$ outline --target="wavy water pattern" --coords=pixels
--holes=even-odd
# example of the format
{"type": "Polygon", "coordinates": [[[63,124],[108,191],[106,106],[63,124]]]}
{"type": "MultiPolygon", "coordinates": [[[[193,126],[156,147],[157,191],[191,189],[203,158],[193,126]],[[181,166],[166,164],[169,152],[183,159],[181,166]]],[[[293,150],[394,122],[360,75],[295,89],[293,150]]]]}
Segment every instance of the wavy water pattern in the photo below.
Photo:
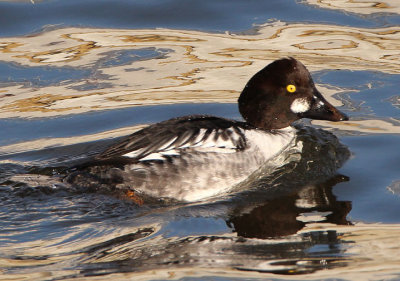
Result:
{"type": "Polygon", "coordinates": [[[374,1],[376,0],[338,0],[334,1],[324,0],[305,0],[306,3],[312,5],[327,9],[341,10],[352,13],[369,15],[379,13],[385,13],[400,14],[400,4],[398,1],[394,0],[374,1]]]}
{"type": "MultiPolygon", "coordinates": [[[[7,5],[7,1],[0,1],[4,17],[23,16],[25,9],[31,9],[32,14],[26,13],[26,22],[36,15],[46,15],[28,26],[19,27],[6,20],[3,34],[14,34],[0,39],[0,279],[9,280],[261,280],[399,280],[400,190],[399,184],[400,100],[398,85],[400,70],[400,27],[394,24],[400,15],[398,1],[343,0],[271,1],[283,5],[275,14],[294,16],[291,22],[284,16],[275,19],[257,18],[259,7],[237,1],[224,2],[206,1],[193,3],[193,7],[186,7],[179,1],[165,1],[158,6],[187,9],[185,14],[178,9],[170,12],[184,25],[173,28],[167,24],[158,24],[171,19],[162,17],[148,24],[146,20],[131,23],[128,17],[115,22],[128,28],[116,28],[114,17],[108,24],[70,24],[75,17],[82,18],[82,14],[67,14],[76,1],[21,1],[7,5]],[[280,155],[273,161],[286,163],[278,168],[264,165],[227,195],[191,204],[150,199],[140,206],[121,194],[82,192],[60,184],[66,169],[103,150],[117,139],[155,122],[182,115],[207,113],[240,120],[236,102],[244,85],[253,74],[275,59],[291,55],[304,63],[311,72],[318,88],[330,102],[351,116],[348,122],[303,121],[298,124],[298,146],[304,150],[280,155]],[[221,26],[242,9],[246,23],[251,20],[254,26],[237,28],[237,22],[224,33],[216,25],[226,4],[237,11],[221,19],[221,26]],[[212,11],[209,25],[202,19],[187,20],[202,11],[212,11]],[[319,15],[308,22],[289,10],[294,7],[308,15],[319,15]],[[37,30],[41,31],[18,36],[24,30],[37,30]],[[67,24],[52,22],[59,15],[67,24]],[[40,12],[52,7],[55,15],[40,12]]],[[[126,17],[125,8],[138,3],[117,0],[119,5],[109,11],[126,17]]],[[[150,1],[137,9],[135,15],[153,5],[146,15],[157,13],[155,2],[150,1]]],[[[106,2],[95,1],[98,8],[91,16],[103,12],[106,2]]],[[[89,10],[93,3],[87,0],[81,7],[89,10]]]]}
{"type": "MultiPolygon", "coordinates": [[[[398,74],[399,28],[395,27],[375,29],[343,28],[335,26],[274,23],[258,27],[253,35],[230,34],[209,34],[201,32],[170,30],[133,30],[59,29],[38,34],[34,36],[13,38],[2,38],[0,58],[4,67],[17,69],[28,81],[13,76],[2,81],[0,118],[22,117],[26,118],[45,117],[135,106],[186,103],[223,102],[234,103],[247,79],[269,61],[281,56],[294,56],[303,61],[313,72],[328,69],[359,71],[380,71],[384,73],[398,74]],[[66,80],[58,81],[57,75],[62,75],[66,80]]],[[[349,131],[398,133],[398,119],[376,120],[365,125],[363,120],[340,124],[338,128],[349,131]]],[[[318,85],[325,94],[329,95],[358,90],[345,88],[328,88],[318,85]]],[[[395,106],[400,99],[395,96],[390,100],[395,106]]],[[[368,84],[371,88],[380,86],[368,84]]],[[[336,105],[341,103],[333,101],[336,105]]]]}

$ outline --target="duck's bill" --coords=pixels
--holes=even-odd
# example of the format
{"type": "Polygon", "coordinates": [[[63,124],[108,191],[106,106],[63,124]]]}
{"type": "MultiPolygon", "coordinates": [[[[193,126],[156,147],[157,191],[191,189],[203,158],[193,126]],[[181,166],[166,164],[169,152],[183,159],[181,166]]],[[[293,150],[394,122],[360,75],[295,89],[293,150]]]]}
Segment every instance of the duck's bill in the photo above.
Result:
{"type": "Polygon", "coordinates": [[[324,99],[321,94],[317,93],[318,94],[314,95],[314,99],[311,108],[307,111],[305,112],[300,114],[302,118],[307,118],[321,120],[326,120],[336,122],[341,121],[345,121],[349,120],[348,116],[340,111],[324,99]]]}

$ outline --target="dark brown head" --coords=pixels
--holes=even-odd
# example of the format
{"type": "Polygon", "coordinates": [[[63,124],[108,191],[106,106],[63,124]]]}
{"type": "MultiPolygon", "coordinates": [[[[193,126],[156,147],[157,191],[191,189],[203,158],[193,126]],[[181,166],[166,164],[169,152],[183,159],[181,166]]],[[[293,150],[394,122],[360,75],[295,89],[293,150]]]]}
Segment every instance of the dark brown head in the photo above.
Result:
{"type": "Polygon", "coordinates": [[[257,73],[251,78],[243,90],[238,100],[240,113],[248,123],[254,126],[265,129],[280,129],[288,126],[298,119],[305,118],[334,121],[343,121],[348,120],[348,117],[326,101],[319,91],[316,88],[310,74],[303,64],[293,58],[284,58],[273,62],[257,73]]]}

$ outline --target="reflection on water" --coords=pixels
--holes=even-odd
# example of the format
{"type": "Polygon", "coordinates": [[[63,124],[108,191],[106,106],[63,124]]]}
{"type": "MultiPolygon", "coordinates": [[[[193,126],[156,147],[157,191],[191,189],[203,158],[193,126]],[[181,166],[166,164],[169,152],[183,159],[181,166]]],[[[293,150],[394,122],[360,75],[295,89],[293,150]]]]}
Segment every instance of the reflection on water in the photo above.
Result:
{"type": "MultiPolygon", "coordinates": [[[[190,17],[203,11],[217,11],[229,4],[236,11],[250,12],[252,22],[264,23],[242,32],[215,33],[184,28],[151,28],[139,20],[138,27],[128,29],[96,28],[53,26],[27,36],[0,37],[0,196],[0,271],[6,279],[22,280],[91,279],[141,280],[193,278],[203,280],[211,276],[221,280],[266,279],[332,279],[365,280],[398,279],[399,219],[399,155],[398,148],[400,129],[398,79],[400,68],[400,28],[392,23],[398,21],[399,1],[321,1],[307,0],[300,3],[284,2],[273,16],[285,21],[256,19],[259,7],[251,6],[241,7],[239,2],[197,2],[186,11],[202,7],[195,13],[179,13],[179,22],[189,21],[203,30],[218,30],[211,27],[223,13],[210,14],[211,24],[190,17]],[[305,151],[301,156],[295,153],[289,163],[276,171],[265,165],[225,197],[194,204],[187,204],[150,201],[140,207],[113,194],[84,193],[56,186],[65,168],[103,149],[117,138],[131,133],[147,124],[186,114],[203,113],[239,119],[236,100],[245,83],[253,74],[271,61],[284,56],[294,56],[310,68],[319,88],[333,105],[342,107],[352,121],[339,123],[312,121],[313,126],[323,127],[324,131],[299,124],[299,138],[305,151]],[[301,13],[291,12],[292,5],[308,15],[318,15],[311,23],[305,22],[301,13]],[[331,17],[346,21],[340,26],[331,17]],[[291,17],[279,16],[290,11],[291,17]],[[319,23],[326,16],[326,24],[319,23]]],[[[55,13],[40,17],[32,25],[41,27],[59,16],[68,24],[71,20],[60,16],[76,5],[74,1],[38,1],[8,5],[0,1],[6,15],[15,16],[28,7],[32,12],[27,20],[45,9],[55,9],[55,13]]],[[[6,20],[3,31],[19,33],[30,28],[13,26],[6,20]]],[[[170,7],[179,7],[180,1],[168,1],[170,7]]],[[[129,4],[125,3],[111,11],[122,11],[129,4]]],[[[92,8],[93,3],[87,0],[82,6],[92,8]]],[[[267,1],[271,7],[283,2],[267,1]]],[[[105,3],[98,3],[99,12],[105,3]]]]}
{"type": "Polygon", "coordinates": [[[352,224],[345,218],[351,209],[351,202],[338,202],[332,192],[332,187],[336,184],[348,179],[344,176],[338,175],[323,183],[316,184],[305,186],[298,192],[282,198],[274,198],[265,202],[261,206],[257,206],[248,213],[249,209],[241,215],[239,210],[235,210],[235,216],[229,220],[230,225],[238,235],[243,237],[264,239],[285,236],[295,234],[304,227],[307,223],[320,221],[340,225],[345,225],[352,224]]]}
{"type": "MultiPolygon", "coordinates": [[[[310,70],[332,69],[371,70],[392,73],[399,73],[398,54],[400,34],[397,27],[374,29],[354,29],[346,27],[276,23],[258,27],[256,35],[212,34],[186,31],[158,30],[130,30],[60,29],[42,33],[29,37],[2,38],[0,42],[0,60],[18,65],[18,69],[22,72],[24,67],[38,67],[37,81],[43,76],[50,80],[48,73],[62,72],[66,79],[60,86],[57,80],[34,91],[29,86],[21,87],[18,78],[9,78],[2,92],[4,102],[0,109],[0,117],[34,117],[83,112],[93,110],[140,105],[191,102],[234,102],[243,86],[250,76],[264,66],[270,61],[279,57],[291,55],[302,61],[310,70]]],[[[332,89],[330,93],[336,93],[347,89],[332,89]]]]}
{"type": "Polygon", "coordinates": [[[339,1],[319,0],[305,0],[308,4],[315,5],[322,8],[343,10],[347,12],[362,14],[387,13],[400,14],[400,3],[395,0],[376,1],[366,0],[343,0],[339,1]]]}
{"type": "MultiPolygon", "coordinates": [[[[400,67],[398,62],[399,34],[398,27],[364,29],[334,26],[275,23],[257,27],[257,33],[252,35],[210,34],[200,32],[169,30],[129,30],[61,29],[45,32],[28,37],[1,38],[0,43],[0,56],[4,70],[15,68],[13,77],[3,77],[1,96],[0,117],[41,117],[84,112],[92,110],[109,109],[140,105],[198,102],[234,102],[248,78],[269,61],[284,56],[295,56],[312,70],[332,69],[369,70],[398,74],[400,67]],[[65,78],[62,82],[59,75],[65,78]]],[[[340,130],[374,132],[376,128],[393,133],[399,132],[396,120],[375,120],[373,126],[365,125],[363,120],[354,120],[348,123],[336,124],[340,130]]],[[[355,89],[341,88],[326,88],[320,85],[324,93],[330,95],[355,89]]],[[[392,98],[387,102],[398,103],[398,99],[392,98]]],[[[379,85],[368,84],[375,90],[379,85]]]]}

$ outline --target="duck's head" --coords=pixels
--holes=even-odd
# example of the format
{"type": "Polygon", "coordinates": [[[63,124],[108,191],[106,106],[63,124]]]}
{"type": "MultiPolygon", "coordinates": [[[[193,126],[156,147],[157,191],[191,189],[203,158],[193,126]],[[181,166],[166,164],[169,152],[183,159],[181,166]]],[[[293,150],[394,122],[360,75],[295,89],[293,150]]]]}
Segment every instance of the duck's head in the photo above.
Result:
{"type": "Polygon", "coordinates": [[[257,73],[251,78],[243,90],[238,101],[240,113],[248,123],[259,128],[268,129],[278,129],[287,127],[295,121],[302,118],[308,118],[321,120],[338,121],[345,121],[349,118],[328,102],[316,88],[309,72],[303,64],[293,58],[284,58],[273,62],[257,73]]]}

